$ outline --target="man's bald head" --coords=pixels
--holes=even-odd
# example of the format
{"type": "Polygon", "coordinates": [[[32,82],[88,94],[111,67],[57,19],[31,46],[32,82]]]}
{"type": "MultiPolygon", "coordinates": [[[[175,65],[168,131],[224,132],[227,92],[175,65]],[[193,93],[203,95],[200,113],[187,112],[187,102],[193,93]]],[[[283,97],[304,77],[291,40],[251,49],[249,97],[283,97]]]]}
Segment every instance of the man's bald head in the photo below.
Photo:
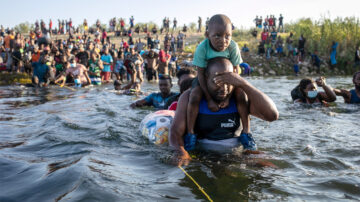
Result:
{"type": "Polygon", "coordinates": [[[207,77],[211,75],[211,74],[215,74],[217,72],[233,72],[233,66],[229,59],[222,57],[215,57],[217,58],[213,58],[208,61],[208,64],[206,69],[206,73],[207,77]]]}

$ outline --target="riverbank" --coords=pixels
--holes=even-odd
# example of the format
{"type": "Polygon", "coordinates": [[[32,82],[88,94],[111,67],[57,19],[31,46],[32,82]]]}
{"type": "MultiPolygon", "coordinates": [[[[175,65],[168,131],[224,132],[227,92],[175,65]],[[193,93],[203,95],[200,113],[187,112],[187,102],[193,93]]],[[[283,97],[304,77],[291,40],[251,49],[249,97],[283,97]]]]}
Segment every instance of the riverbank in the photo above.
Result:
{"type": "MultiPolygon", "coordinates": [[[[247,63],[251,66],[252,70],[251,75],[256,76],[290,76],[295,75],[293,68],[294,64],[292,59],[288,57],[273,57],[268,59],[264,56],[251,53],[242,55],[243,61],[247,63]]],[[[359,68],[354,68],[350,65],[344,66],[337,66],[332,68],[326,63],[321,64],[319,73],[316,72],[316,67],[312,65],[310,56],[303,61],[299,66],[299,72],[298,76],[316,76],[320,75],[327,76],[336,76],[353,75],[354,72],[359,71],[359,68]]],[[[24,84],[31,83],[31,76],[24,73],[14,73],[2,72],[0,75],[0,85],[12,85],[18,83],[24,84]]],[[[179,56],[179,63],[181,67],[188,65],[192,63],[193,53],[184,53],[179,56]]]]}
{"type": "Polygon", "coordinates": [[[0,86],[9,85],[13,85],[18,83],[23,84],[27,84],[32,82],[31,80],[31,76],[25,73],[15,73],[1,72],[0,75],[0,86]]]}

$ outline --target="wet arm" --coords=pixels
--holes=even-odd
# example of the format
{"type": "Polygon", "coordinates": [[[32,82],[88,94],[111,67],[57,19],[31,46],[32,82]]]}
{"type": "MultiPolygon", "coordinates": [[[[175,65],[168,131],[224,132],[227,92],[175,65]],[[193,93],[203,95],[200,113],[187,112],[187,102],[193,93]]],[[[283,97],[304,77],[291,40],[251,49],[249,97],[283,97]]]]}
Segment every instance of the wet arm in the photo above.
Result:
{"type": "Polygon", "coordinates": [[[89,85],[91,84],[91,81],[88,75],[87,71],[84,71],[84,74],[89,85]]]}
{"type": "Polygon", "coordinates": [[[222,85],[225,83],[232,85],[236,88],[240,88],[246,93],[248,97],[250,110],[250,114],[267,121],[272,121],[277,120],[279,115],[276,106],[272,100],[272,99],[259,90],[253,86],[239,75],[236,73],[230,72],[225,73],[217,73],[217,75],[214,79],[214,82],[218,85],[222,85]]]}
{"type": "Polygon", "coordinates": [[[334,102],[336,99],[336,95],[331,87],[327,85],[324,85],[322,86],[325,92],[326,93],[321,93],[322,98],[326,101],[329,102],[334,102]]]}
{"type": "Polygon", "coordinates": [[[350,91],[343,89],[333,89],[334,93],[338,96],[342,96],[347,104],[348,102],[349,104],[351,97],[350,91]]]}
{"type": "Polygon", "coordinates": [[[186,131],[186,126],[187,108],[190,92],[190,90],[186,90],[180,97],[178,102],[176,111],[175,116],[170,129],[169,140],[169,144],[178,152],[177,155],[177,160],[178,165],[182,165],[183,163],[187,164],[190,159],[191,161],[191,158],[186,150],[185,151],[183,137],[186,131]]]}
{"type": "Polygon", "coordinates": [[[104,66],[103,68],[103,63],[100,59],[98,62],[98,64],[100,69],[103,70],[104,66]]]}
{"type": "Polygon", "coordinates": [[[274,121],[278,119],[279,115],[278,111],[275,104],[274,103],[271,98],[253,86],[248,82],[244,80],[243,84],[239,85],[238,87],[242,88],[247,95],[248,95],[250,107],[250,114],[267,121],[274,121]]]}
{"type": "Polygon", "coordinates": [[[140,100],[139,100],[131,104],[130,107],[134,108],[139,107],[140,107],[144,106],[148,104],[146,100],[144,99],[140,100]]]}

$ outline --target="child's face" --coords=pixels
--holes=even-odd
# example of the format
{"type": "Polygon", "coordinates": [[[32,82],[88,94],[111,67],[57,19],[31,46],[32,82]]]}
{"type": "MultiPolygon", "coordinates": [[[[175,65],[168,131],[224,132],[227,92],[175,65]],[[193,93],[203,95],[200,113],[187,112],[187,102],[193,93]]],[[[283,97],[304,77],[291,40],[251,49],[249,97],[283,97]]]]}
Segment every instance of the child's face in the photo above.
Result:
{"type": "Polygon", "coordinates": [[[229,46],[231,41],[232,33],[232,27],[230,23],[229,23],[225,25],[216,24],[210,25],[208,31],[206,34],[213,48],[217,51],[222,51],[226,50],[229,46]]]}

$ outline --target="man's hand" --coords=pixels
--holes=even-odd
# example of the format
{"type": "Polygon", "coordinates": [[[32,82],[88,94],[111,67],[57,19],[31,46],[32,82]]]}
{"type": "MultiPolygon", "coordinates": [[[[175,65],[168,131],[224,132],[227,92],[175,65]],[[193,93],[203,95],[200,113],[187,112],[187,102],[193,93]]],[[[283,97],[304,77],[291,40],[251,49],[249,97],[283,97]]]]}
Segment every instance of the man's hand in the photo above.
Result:
{"type": "Polygon", "coordinates": [[[181,166],[183,165],[187,166],[190,162],[192,159],[188,153],[189,152],[183,151],[181,152],[180,152],[176,154],[175,154],[174,158],[174,162],[177,166],[181,166]]]}
{"type": "Polygon", "coordinates": [[[137,104],[136,106],[136,102],[133,103],[129,106],[132,108],[136,108],[137,104]]]}
{"type": "Polygon", "coordinates": [[[316,84],[321,87],[325,85],[326,85],[326,81],[325,77],[318,77],[320,78],[316,79],[316,84]]]}

